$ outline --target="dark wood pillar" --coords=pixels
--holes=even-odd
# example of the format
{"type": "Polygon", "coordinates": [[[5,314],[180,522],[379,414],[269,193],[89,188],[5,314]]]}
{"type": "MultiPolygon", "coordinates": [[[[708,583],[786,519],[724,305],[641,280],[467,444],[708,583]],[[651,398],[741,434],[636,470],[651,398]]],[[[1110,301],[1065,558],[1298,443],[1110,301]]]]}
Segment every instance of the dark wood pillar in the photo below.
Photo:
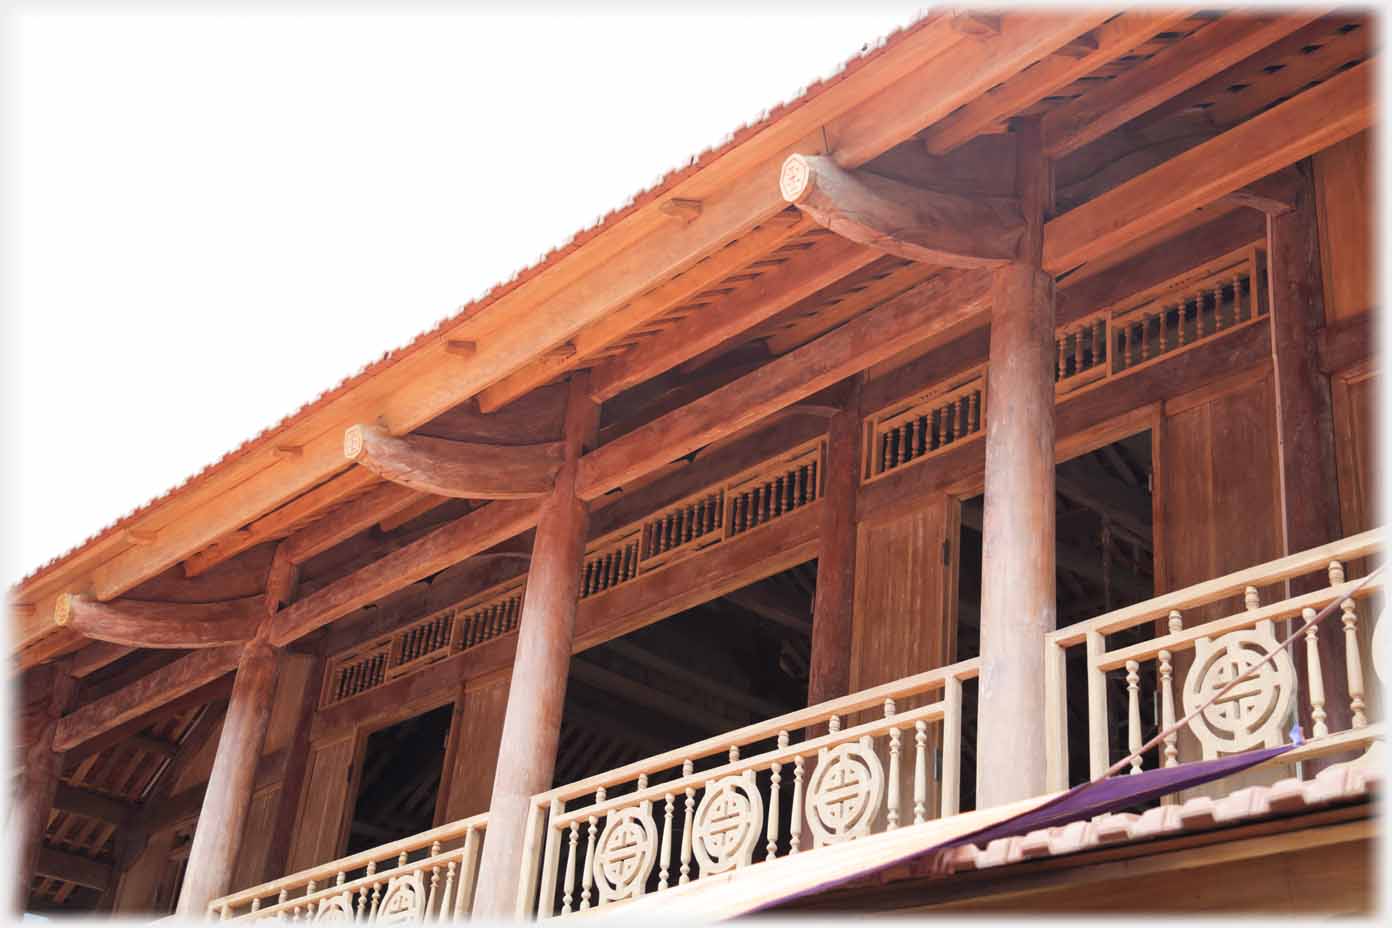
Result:
{"type": "Polygon", "coordinates": [[[295,726],[296,735],[287,748],[288,754],[263,872],[263,881],[270,881],[287,875],[290,849],[293,843],[295,822],[306,777],[312,743],[309,736],[323,681],[325,661],[321,655],[307,658],[309,665],[295,726]]]}
{"type": "Polygon", "coordinates": [[[187,868],[176,912],[182,917],[203,917],[210,901],[229,892],[255,784],[256,768],[261,755],[272,707],[279,662],[278,652],[260,635],[245,646],[237,667],[235,680],[190,851],[187,868]]]}
{"type": "Polygon", "coordinates": [[[818,561],[811,636],[808,701],[810,706],[849,693],[850,683],[857,540],[856,505],[862,454],[862,425],[860,403],[862,376],[858,375],[845,383],[847,397],[841,410],[832,418],[828,432],[826,472],[819,532],[818,561]]]}
{"type": "Polygon", "coordinates": [[[1048,186],[1048,166],[1042,152],[1037,121],[1028,121],[1018,130],[1017,187],[1028,230],[1018,260],[994,272],[988,370],[980,649],[982,662],[977,743],[977,806],[982,809],[1045,792],[1044,635],[1055,628],[1055,520],[1054,285],[1042,268],[1042,226],[1048,186]]]}
{"type": "MultiPolygon", "coordinates": [[[[1293,196],[1288,210],[1277,204],[1267,210],[1269,291],[1278,442],[1278,464],[1283,555],[1293,553],[1333,541],[1341,535],[1330,383],[1319,367],[1317,334],[1324,323],[1323,289],[1315,193],[1308,161],[1291,174],[1298,182],[1287,186],[1293,196]]],[[[1317,637],[1324,674],[1327,722],[1331,732],[1346,729],[1351,722],[1341,634],[1329,623],[1317,637]]],[[[1290,593],[1298,594],[1325,586],[1328,578],[1314,577],[1291,580],[1290,593]]],[[[1313,735],[1308,700],[1301,699],[1301,718],[1306,738],[1313,735]]],[[[1307,666],[1301,641],[1295,656],[1302,680],[1307,666]]]]}
{"type": "Polygon", "coordinates": [[[564,461],[538,521],[524,600],[474,904],[475,919],[510,919],[515,917],[522,849],[528,822],[530,797],[551,788],[565,695],[588,520],[587,508],[574,492],[580,456],[595,442],[598,408],[588,397],[588,373],[572,375],[565,417],[564,461]]]}
{"type": "Polygon", "coordinates": [[[18,807],[23,818],[16,904],[16,909],[21,912],[26,909],[30,890],[52,809],[63,764],[63,754],[53,750],[55,730],[58,721],[71,706],[76,692],[76,680],[68,671],[66,664],[61,662],[42,668],[28,678],[33,688],[27,694],[23,686],[18,691],[26,709],[21,726],[23,767],[18,807]]]}

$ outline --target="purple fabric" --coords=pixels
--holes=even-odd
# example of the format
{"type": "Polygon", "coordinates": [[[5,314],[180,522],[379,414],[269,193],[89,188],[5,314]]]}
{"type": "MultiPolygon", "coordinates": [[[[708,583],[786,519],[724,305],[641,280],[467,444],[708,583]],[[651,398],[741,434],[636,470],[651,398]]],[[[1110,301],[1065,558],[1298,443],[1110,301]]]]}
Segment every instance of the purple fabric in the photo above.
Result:
{"type": "Polygon", "coordinates": [[[828,880],[778,899],[767,901],[750,910],[750,914],[836,887],[944,849],[968,844],[983,845],[1000,838],[1018,836],[1040,829],[1057,826],[1120,810],[1175,792],[1238,773],[1269,760],[1291,749],[1295,745],[1288,745],[1236,754],[1212,760],[1187,763],[1172,767],[1147,770],[1137,774],[1122,774],[1099,782],[1082,784],[1029,811],[952,840],[918,849],[864,871],[828,880]]]}

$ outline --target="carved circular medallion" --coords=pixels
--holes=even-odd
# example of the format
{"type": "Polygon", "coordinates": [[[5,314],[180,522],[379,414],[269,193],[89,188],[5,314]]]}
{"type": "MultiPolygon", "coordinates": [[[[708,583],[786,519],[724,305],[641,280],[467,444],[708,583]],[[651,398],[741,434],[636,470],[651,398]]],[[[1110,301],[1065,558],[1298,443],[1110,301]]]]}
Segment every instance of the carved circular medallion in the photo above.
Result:
{"type": "Polygon", "coordinates": [[[884,794],[883,766],[867,740],[837,745],[818,759],[816,768],[808,783],[806,809],[808,823],[819,845],[839,842],[867,833],[884,794]]]}
{"type": "Polygon", "coordinates": [[[314,922],[335,923],[348,923],[354,921],[351,893],[347,892],[321,900],[314,918],[314,922]]]}
{"type": "Polygon", "coordinates": [[[809,190],[811,177],[808,164],[802,156],[795,154],[789,156],[783,164],[780,175],[780,191],[787,202],[795,203],[809,190]]]}
{"type": "Polygon", "coordinates": [[[380,924],[389,924],[421,921],[424,915],[425,895],[423,879],[419,871],[390,879],[375,920],[380,924]]]}
{"type": "Polygon", "coordinates": [[[355,460],[362,454],[364,445],[364,438],[362,426],[355,425],[348,428],[344,434],[344,457],[349,460],[355,460]]]}
{"type": "Polygon", "coordinates": [[[742,774],[732,774],[715,781],[708,786],[696,811],[693,847],[703,875],[719,873],[749,864],[764,821],[764,809],[762,797],[751,778],[742,774]]]}
{"type": "Polygon", "coordinates": [[[609,814],[597,846],[593,868],[594,875],[601,899],[607,902],[640,894],[652,869],[656,855],[656,828],[646,804],[640,807],[630,807],[609,814]]]}
{"type": "Polygon", "coordinates": [[[1279,647],[1273,635],[1253,629],[1230,632],[1217,639],[1206,649],[1196,649],[1196,660],[1186,677],[1183,693],[1184,713],[1190,713],[1274,651],[1278,652],[1273,660],[1259,668],[1253,676],[1216,702],[1193,720],[1191,727],[1203,745],[1205,757],[1248,750],[1279,735],[1281,724],[1290,708],[1293,692],[1293,669],[1288,653],[1279,647]]]}

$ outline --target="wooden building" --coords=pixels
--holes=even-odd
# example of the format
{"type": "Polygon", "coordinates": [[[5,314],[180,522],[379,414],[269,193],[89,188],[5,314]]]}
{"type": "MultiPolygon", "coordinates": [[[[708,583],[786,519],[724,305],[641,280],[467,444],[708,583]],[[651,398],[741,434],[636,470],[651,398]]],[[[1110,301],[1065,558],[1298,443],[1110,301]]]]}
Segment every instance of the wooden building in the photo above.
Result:
{"type": "Polygon", "coordinates": [[[30,909],[257,917],[590,916],[656,904],[699,913],[719,888],[837,873],[837,889],[765,900],[794,908],[1358,912],[1372,906],[1375,768],[1365,763],[1383,732],[1371,643],[1383,584],[1357,585],[1381,556],[1374,426],[1380,380],[1372,270],[1375,25],[1369,13],[1091,10],[928,14],[690,162],[484,297],[21,582],[11,593],[22,741],[17,766],[26,823],[19,885],[30,909]],[[868,854],[909,846],[933,829],[1096,777],[1271,650],[1291,623],[1334,602],[1337,613],[1237,692],[1135,762],[1147,769],[1284,742],[1297,721],[1306,740],[1279,764],[1159,804],[956,854],[951,875],[908,864],[862,872],[868,854]]]}

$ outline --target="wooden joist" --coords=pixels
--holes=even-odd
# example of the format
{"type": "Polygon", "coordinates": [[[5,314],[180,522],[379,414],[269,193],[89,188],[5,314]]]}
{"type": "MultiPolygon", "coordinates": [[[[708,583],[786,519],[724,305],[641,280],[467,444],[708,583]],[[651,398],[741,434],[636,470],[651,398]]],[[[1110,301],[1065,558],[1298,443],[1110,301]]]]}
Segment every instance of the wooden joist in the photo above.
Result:
{"type": "Polygon", "coordinates": [[[179,603],[126,600],[115,600],[105,603],[75,594],[60,595],[54,611],[54,624],[70,629],[91,639],[134,648],[160,648],[187,649],[208,648],[241,643],[251,639],[264,613],[263,597],[248,597],[232,601],[208,603],[179,603]]]}
{"type": "Polygon", "coordinates": [[[116,645],[100,641],[94,641],[73,654],[69,659],[69,670],[74,677],[83,678],[117,661],[131,653],[134,649],[128,646],[116,645]]]}
{"type": "Polygon", "coordinates": [[[1188,89],[1227,69],[1245,58],[1307,25],[1316,17],[1291,8],[1272,14],[1252,16],[1240,11],[1231,11],[1185,40],[1047,113],[1042,120],[1045,151],[1052,158],[1061,158],[1188,89]]]}
{"type": "Polygon", "coordinates": [[[195,651],[139,679],[123,688],[98,698],[58,720],[54,745],[55,751],[67,751],[125,723],[138,719],[149,711],[214,681],[235,668],[242,650],[242,645],[230,645],[195,651]]]}
{"type": "MultiPolygon", "coordinates": [[[[292,534],[283,541],[277,554],[284,552],[285,559],[292,565],[299,565],[376,524],[383,519],[396,515],[422,499],[422,494],[412,488],[391,483],[377,485],[360,497],[342,505],[292,534]]],[[[365,469],[358,469],[365,473],[371,473],[365,469]]]]}
{"type": "Polygon", "coordinates": [[[550,492],[561,463],[560,445],[554,442],[534,445],[510,446],[462,442],[417,435],[394,436],[378,426],[359,424],[349,428],[344,434],[344,454],[346,458],[368,469],[384,480],[420,492],[448,498],[479,499],[518,499],[540,497],[550,492]]]}
{"type": "Polygon", "coordinates": [[[839,167],[831,156],[793,155],[784,162],[779,185],[784,198],[822,226],[850,240],[907,259],[937,265],[968,268],[997,266],[1014,258],[1023,230],[1018,201],[1011,198],[967,197],[930,190],[862,170],[853,172],[839,167]]]}
{"type": "Polygon", "coordinates": [[[309,594],[278,613],[272,625],[271,642],[277,646],[283,646],[334,620],[383,597],[397,589],[440,571],[534,526],[539,516],[542,502],[534,500],[502,500],[489,503],[360,569],[309,594]]]}
{"type": "Polygon", "coordinates": [[[599,403],[720,345],[731,337],[771,317],[880,257],[875,251],[855,243],[829,237],[802,256],[791,259],[775,270],[768,271],[736,292],[646,340],[629,353],[606,362],[591,372],[591,396],[599,403]]]}
{"type": "Polygon", "coordinates": [[[949,270],[814,341],[779,358],[741,378],[620,437],[582,458],[577,492],[585,500],[597,498],[715,440],[734,433],[775,412],[903,350],[908,345],[944,335],[986,309],[989,287],[989,271],[949,270]]]}
{"type": "Polygon", "coordinates": [[[923,135],[929,153],[940,155],[949,152],[980,134],[991,130],[1009,118],[1135,49],[1149,40],[1192,15],[1192,10],[1131,10],[1097,27],[1088,46],[1080,55],[1056,54],[978,98],[929,128],[923,135]]]}
{"type": "Polygon", "coordinates": [[[1373,117],[1372,64],[1365,61],[1139,176],[1046,223],[1044,267],[1057,274],[1115,250],[1203,206],[1369,127],[1373,117]]]}
{"type": "Polygon", "coordinates": [[[49,847],[43,847],[39,852],[35,870],[37,875],[103,891],[109,886],[113,878],[113,869],[110,863],[49,847]]]}
{"type": "Polygon", "coordinates": [[[55,794],[54,807],[60,810],[100,821],[116,827],[123,827],[131,821],[136,809],[133,805],[116,798],[64,783],[59,783],[55,794]]]}

